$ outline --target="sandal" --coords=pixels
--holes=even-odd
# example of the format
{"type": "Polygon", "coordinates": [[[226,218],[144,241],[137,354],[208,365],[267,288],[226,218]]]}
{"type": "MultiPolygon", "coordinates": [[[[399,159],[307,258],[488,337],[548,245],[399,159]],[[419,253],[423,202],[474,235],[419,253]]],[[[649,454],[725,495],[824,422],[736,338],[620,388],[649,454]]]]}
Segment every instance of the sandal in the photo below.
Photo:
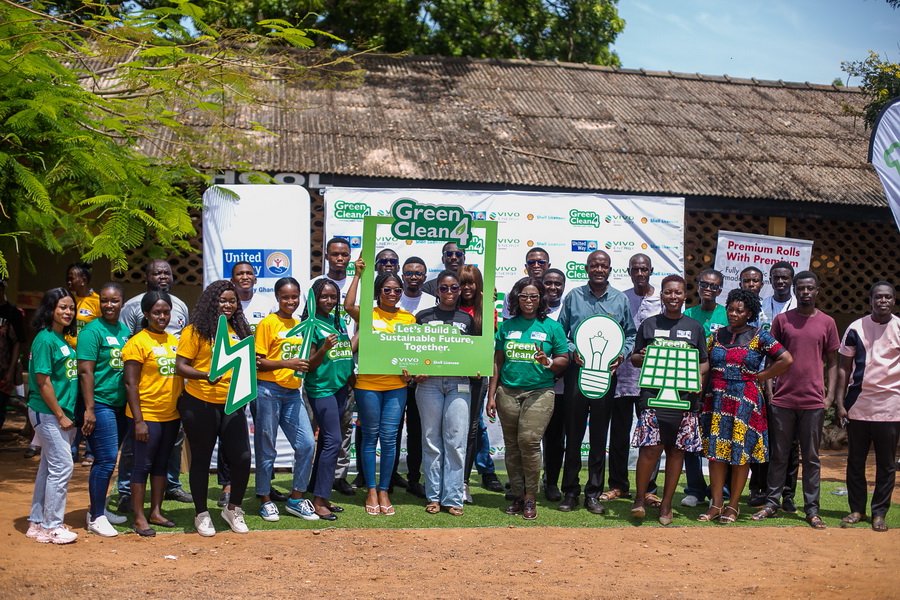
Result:
{"type": "Polygon", "coordinates": [[[740,513],[740,509],[730,506],[726,506],[722,512],[719,518],[720,523],[730,524],[735,522],[740,513]],[[733,511],[733,515],[726,514],[728,510],[733,511]]]}
{"type": "Polygon", "coordinates": [[[644,518],[646,515],[646,510],[644,506],[633,506],[630,511],[631,517],[636,518],[644,518]]]}
{"type": "Polygon", "coordinates": [[[394,515],[395,513],[394,507],[391,505],[387,505],[389,506],[380,506],[381,515],[382,514],[388,516],[394,515]]]}
{"type": "Polygon", "coordinates": [[[719,506],[710,505],[709,509],[698,517],[697,520],[701,522],[708,522],[720,519],[722,515],[723,508],[719,506]],[[712,511],[718,511],[713,513],[712,511]]]}
{"type": "Polygon", "coordinates": [[[872,530],[878,532],[887,532],[888,530],[884,517],[880,516],[872,517],[872,530]]]}
{"type": "Polygon", "coordinates": [[[173,521],[167,519],[161,522],[151,521],[148,522],[152,525],[158,526],[166,528],[173,528],[177,526],[173,521]]]}
{"type": "Polygon", "coordinates": [[[381,513],[380,509],[381,509],[380,505],[370,505],[366,504],[365,507],[366,513],[369,515],[378,515],[381,513]]]}
{"type": "Polygon", "coordinates": [[[656,494],[646,493],[644,497],[645,505],[653,508],[657,508],[661,505],[662,501],[656,494]]]}
{"type": "Polygon", "coordinates": [[[440,506],[438,502],[429,502],[425,507],[426,513],[431,514],[436,514],[440,512],[440,506]]]}
{"type": "Polygon", "coordinates": [[[858,512],[853,512],[841,519],[841,527],[845,528],[849,526],[854,525],[862,521],[865,521],[867,517],[863,514],[858,512]]]}
{"type": "Polygon", "coordinates": [[[768,505],[763,508],[751,516],[751,521],[761,521],[767,518],[773,517],[777,515],[777,511],[773,506],[768,505]]]}
{"type": "Polygon", "coordinates": [[[450,515],[455,516],[462,516],[463,514],[463,508],[459,507],[454,507],[450,506],[452,507],[447,507],[447,511],[450,515]]]}
{"type": "Polygon", "coordinates": [[[626,497],[628,495],[626,493],[618,489],[614,488],[602,493],[599,497],[599,501],[609,501],[617,499],[626,497]]]}
{"type": "MultiPolygon", "coordinates": [[[[824,521],[816,514],[808,516],[806,520],[813,529],[821,530],[827,527],[824,521]]],[[[874,528],[874,522],[873,525],[874,528]]]]}

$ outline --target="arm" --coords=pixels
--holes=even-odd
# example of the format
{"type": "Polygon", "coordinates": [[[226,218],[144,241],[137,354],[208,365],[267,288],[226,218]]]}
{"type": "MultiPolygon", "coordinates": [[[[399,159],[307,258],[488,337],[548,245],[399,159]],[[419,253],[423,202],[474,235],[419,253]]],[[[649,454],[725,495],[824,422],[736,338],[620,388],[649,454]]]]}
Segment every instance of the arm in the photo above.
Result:
{"type": "Polygon", "coordinates": [[[847,417],[848,413],[844,405],[844,401],[853,364],[854,357],[841,354],[836,371],[835,384],[832,395],[835,407],[835,420],[838,427],[843,428],[847,417]]]}
{"type": "Polygon", "coordinates": [[[764,369],[758,372],[757,379],[760,382],[765,382],[785,372],[793,362],[791,354],[786,350],[781,354],[770,364],[764,369]]]}
{"type": "Polygon", "coordinates": [[[494,357],[494,371],[492,375],[489,379],[489,387],[486,405],[486,414],[491,418],[496,417],[496,401],[495,397],[499,380],[499,375],[505,361],[505,357],[502,350],[496,350],[494,357]]]}
{"type": "Polygon", "coordinates": [[[347,292],[343,305],[346,312],[359,324],[360,306],[356,304],[359,283],[361,277],[365,270],[365,261],[360,257],[355,263],[355,272],[354,277],[349,286],[347,292]]]}
{"type": "Polygon", "coordinates": [[[90,435],[93,431],[95,426],[96,420],[94,411],[95,361],[79,359],[77,362],[79,378],[85,408],[84,421],[82,428],[82,432],[85,436],[90,435]]]}
{"type": "Polygon", "coordinates": [[[826,355],[826,392],[824,400],[824,409],[827,411],[834,402],[836,395],[839,359],[838,361],[838,351],[832,351],[826,355]]]}
{"type": "Polygon", "coordinates": [[[36,373],[36,381],[39,393],[42,399],[57,419],[62,429],[66,431],[70,430],[74,427],[74,423],[65,415],[59,404],[49,375],[42,373],[36,373]]]}
{"type": "Polygon", "coordinates": [[[133,360],[129,360],[125,362],[123,376],[128,404],[133,416],[135,427],[135,440],[142,442],[149,442],[149,437],[148,428],[143,419],[138,391],[139,387],[139,383],[142,366],[140,362],[133,360]]]}
{"type": "Polygon", "coordinates": [[[283,369],[288,369],[301,372],[308,372],[310,368],[309,360],[296,358],[285,360],[273,360],[265,359],[263,355],[257,354],[257,367],[259,371],[273,371],[283,369]]]}
{"type": "Polygon", "coordinates": [[[4,380],[12,384],[14,383],[19,358],[21,351],[21,341],[17,339],[11,346],[11,361],[7,373],[4,374],[4,380]]]}
{"type": "Polygon", "coordinates": [[[211,380],[208,372],[203,372],[196,369],[192,366],[192,360],[181,355],[176,355],[176,373],[186,379],[199,380],[206,380],[211,384],[217,384],[222,378],[221,376],[211,380]]]}

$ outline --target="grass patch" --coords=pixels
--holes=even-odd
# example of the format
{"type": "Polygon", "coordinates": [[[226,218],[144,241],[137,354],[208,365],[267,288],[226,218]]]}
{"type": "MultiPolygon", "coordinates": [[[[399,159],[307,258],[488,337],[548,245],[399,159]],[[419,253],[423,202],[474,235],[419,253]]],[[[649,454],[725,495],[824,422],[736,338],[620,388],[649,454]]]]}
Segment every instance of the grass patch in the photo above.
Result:
{"type": "MultiPolygon", "coordinates": [[[[544,526],[580,528],[658,526],[656,509],[648,509],[646,519],[633,519],[630,515],[631,499],[621,499],[604,503],[607,509],[606,515],[593,515],[582,507],[568,514],[556,510],[557,503],[545,500],[541,494],[538,498],[538,518],[534,521],[526,521],[519,516],[507,516],[503,511],[509,504],[501,494],[489,492],[475,484],[471,489],[475,504],[465,506],[464,516],[455,517],[443,512],[434,516],[424,512],[425,501],[415,497],[400,488],[391,497],[397,514],[390,516],[370,516],[365,513],[365,492],[359,489],[353,498],[335,493],[331,500],[346,509],[336,521],[306,521],[286,513],[280,504],[281,518],[278,522],[266,522],[258,514],[260,503],[254,493],[252,474],[247,496],[243,504],[248,527],[252,530],[306,530],[332,527],[342,529],[365,528],[396,529],[420,528],[523,527],[544,526]]],[[[846,496],[831,494],[844,484],[835,482],[821,482],[820,515],[829,527],[837,527],[841,518],[849,512],[846,496]]],[[[758,527],[807,527],[802,510],[802,495],[798,486],[797,501],[800,506],[799,512],[792,515],[781,513],[776,517],[758,523],[749,520],[753,511],[746,505],[747,495],[742,496],[740,517],[734,525],[758,527]]],[[[158,533],[173,532],[194,532],[194,505],[165,500],[162,511],[179,526],[173,530],[156,527],[158,533]]],[[[674,526],[721,527],[719,523],[702,523],[695,520],[706,509],[705,505],[692,508],[680,506],[685,480],[683,476],[674,503],[674,526]]],[[[228,527],[215,504],[220,492],[216,479],[211,476],[208,501],[213,521],[218,531],[227,531],[228,527]]],[[[282,492],[290,489],[292,476],[288,473],[278,473],[273,483],[282,492]]],[[[885,519],[890,528],[900,528],[900,507],[894,506],[885,519]]],[[[117,529],[121,532],[130,532],[132,520],[117,529]]],[[[505,473],[497,471],[501,481],[505,481],[505,473]]],[[[855,527],[869,528],[869,523],[861,523],[855,527]]],[[[187,490],[187,475],[181,476],[187,490]]],[[[480,480],[476,474],[471,481],[480,480]]],[[[583,470],[582,482],[586,474],[583,470]]]]}

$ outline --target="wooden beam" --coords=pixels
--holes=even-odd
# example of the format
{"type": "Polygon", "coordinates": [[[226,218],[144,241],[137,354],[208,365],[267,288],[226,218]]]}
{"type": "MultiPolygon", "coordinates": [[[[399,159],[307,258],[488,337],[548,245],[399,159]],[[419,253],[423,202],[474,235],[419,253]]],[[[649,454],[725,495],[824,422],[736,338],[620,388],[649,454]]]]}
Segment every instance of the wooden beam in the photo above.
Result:
{"type": "Polygon", "coordinates": [[[768,220],[768,231],[769,235],[781,237],[786,237],[786,219],[783,217],[774,217],[770,216],[768,220]]]}

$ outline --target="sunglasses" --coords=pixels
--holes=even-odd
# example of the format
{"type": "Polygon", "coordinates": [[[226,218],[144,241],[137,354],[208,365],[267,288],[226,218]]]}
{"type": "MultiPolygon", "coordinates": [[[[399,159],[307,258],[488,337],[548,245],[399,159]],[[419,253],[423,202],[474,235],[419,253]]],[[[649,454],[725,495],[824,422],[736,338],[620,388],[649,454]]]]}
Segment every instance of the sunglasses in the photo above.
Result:
{"type": "Polygon", "coordinates": [[[464,251],[444,251],[444,256],[448,258],[452,258],[454,257],[458,258],[462,258],[466,255],[464,251]]]}
{"type": "Polygon", "coordinates": [[[540,298],[540,294],[519,294],[518,297],[521,301],[521,299],[532,300],[532,301],[541,299],[540,298]]]}
{"type": "Polygon", "coordinates": [[[404,271],[403,274],[406,277],[425,277],[425,273],[413,271],[404,271]]]}
{"type": "Polygon", "coordinates": [[[396,287],[383,287],[381,291],[385,295],[398,295],[402,294],[402,288],[396,287]]]}
{"type": "Polygon", "coordinates": [[[533,266],[538,265],[542,266],[546,265],[548,261],[543,259],[531,259],[526,261],[527,266],[533,266]]]}
{"type": "Polygon", "coordinates": [[[382,258],[377,261],[381,265],[397,265],[399,264],[399,260],[395,258],[382,258]]]}
{"type": "Polygon", "coordinates": [[[700,281],[697,286],[701,289],[708,289],[713,292],[717,292],[721,289],[721,285],[709,283],[705,281],[700,281]]]}
{"type": "Polygon", "coordinates": [[[451,292],[455,293],[460,291],[460,286],[455,284],[450,286],[444,285],[440,285],[438,288],[439,292],[444,293],[451,292]]]}

